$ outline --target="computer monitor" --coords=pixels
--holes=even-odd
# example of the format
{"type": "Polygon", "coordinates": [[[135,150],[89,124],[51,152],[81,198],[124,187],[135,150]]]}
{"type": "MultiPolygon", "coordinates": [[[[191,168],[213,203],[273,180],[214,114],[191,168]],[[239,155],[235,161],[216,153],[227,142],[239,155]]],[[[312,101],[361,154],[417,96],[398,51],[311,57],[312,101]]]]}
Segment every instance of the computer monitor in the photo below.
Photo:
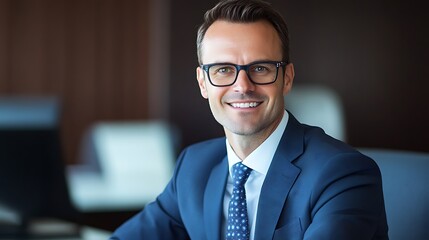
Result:
{"type": "MultiPolygon", "coordinates": [[[[0,97],[0,210],[15,217],[10,219],[16,222],[10,225],[18,225],[20,230],[25,231],[26,224],[32,219],[44,217],[69,217],[73,212],[69,199],[65,178],[60,139],[60,106],[56,98],[28,97],[0,97]]],[[[6,219],[0,219],[0,226],[5,226],[6,219]]]]}

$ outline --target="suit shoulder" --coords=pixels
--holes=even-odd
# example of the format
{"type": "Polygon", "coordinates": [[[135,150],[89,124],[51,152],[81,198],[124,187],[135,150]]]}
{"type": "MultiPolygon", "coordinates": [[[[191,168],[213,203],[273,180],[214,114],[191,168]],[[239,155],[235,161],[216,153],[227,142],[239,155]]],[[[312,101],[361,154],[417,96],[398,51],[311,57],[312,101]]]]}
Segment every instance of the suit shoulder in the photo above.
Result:
{"type": "Polygon", "coordinates": [[[305,132],[304,136],[304,141],[305,151],[307,156],[311,156],[312,161],[318,161],[322,164],[327,162],[325,161],[335,160],[338,164],[342,164],[352,166],[352,164],[364,165],[373,167],[377,168],[377,164],[369,157],[363,154],[356,149],[346,143],[336,139],[326,134],[321,128],[308,126],[304,126],[305,132]]]}
{"type": "Polygon", "coordinates": [[[324,153],[330,155],[328,154],[349,153],[354,153],[358,152],[352,147],[344,142],[334,138],[325,133],[322,128],[309,126],[304,125],[304,137],[304,143],[306,150],[316,151],[320,154],[324,153]]]}
{"type": "Polygon", "coordinates": [[[220,138],[216,138],[203,141],[192,144],[185,148],[185,150],[189,152],[192,152],[197,151],[195,152],[202,151],[209,151],[212,149],[216,149],[225,148],[225,141],[226,141],[225,137],[218,137],[220,138]]]}
{"type": "Polygon", "coordinates": [[[192,144],[185,148],[182,152],[179,158],[183,158],[190,159],[194,161],[197,159],[205,159],[206,163],[209,159],[213,159],[217,161],[222,158],[226,156],[226,141],[225,137],[219,137],[221,138],[216,138],[192,144]]]}

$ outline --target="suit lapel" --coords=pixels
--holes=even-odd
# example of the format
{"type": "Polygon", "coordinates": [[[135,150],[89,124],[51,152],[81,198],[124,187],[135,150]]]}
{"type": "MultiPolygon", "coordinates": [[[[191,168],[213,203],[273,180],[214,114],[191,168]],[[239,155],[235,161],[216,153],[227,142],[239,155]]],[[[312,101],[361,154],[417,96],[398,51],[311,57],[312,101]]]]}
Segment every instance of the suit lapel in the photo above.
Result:
{"type": "Polygon", "coordinates": [[[288,195],[294,183],[300,172],[299,168],[292,164],[292,161],[299,157],[303,152],[303,143],[304,133],[302,128],[295,118],[289,113],[289,121],[273,159],[262,187],[259,201],[255,235],[255,239],[272,239],[277,223],[288,195]]]}
{"type": "Polygon", "coordinates": [[[223,208],[223,203],[224,195],[228,173],[228,162],[226,156],[219,164],[214,167],[209,177],[206,189],[204,195],[204,219],[207,239],[221,239],[220,235],[222,228],[221,228],[223,208]]]}

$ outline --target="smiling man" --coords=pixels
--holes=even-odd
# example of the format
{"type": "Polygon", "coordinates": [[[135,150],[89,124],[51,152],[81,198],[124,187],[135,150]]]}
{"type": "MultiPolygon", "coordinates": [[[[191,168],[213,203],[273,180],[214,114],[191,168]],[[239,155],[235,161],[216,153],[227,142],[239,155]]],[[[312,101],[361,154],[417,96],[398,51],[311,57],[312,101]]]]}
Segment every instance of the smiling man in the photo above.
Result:
{"type": "Polygon", "coordinates": [[[212,112],[216,120],[224,127],[226,136],[234,151],[241,159],[245,158],[267,139],[270,134],[274,131],[280,122],[284,113],[284,94],[288,93],[291,88],[294,75],[293,65],[284,58],[282,52],[282,46],[279,36],[270,23],[265,20],[248,23],[236,23],[225,20],[217,20],[206,31],[200,51],[200,63],[209,63],[197,68],[197,77],[202,96],[208,99],[212,112]]]}
{"type": "Polygon", "coordinates": [[[256,0],[223,0],[206,13],[197,35],[197,51],[200,65],[196,69],[197,80],[202,97],[207,99],[214,118],[224,127],[225,137],[194,144],[183,150],[179,157],[173,177],[162,193],[141,212],[117,229],[111,239],[258,239],[387,239],[387,227],[380,172],[376,164],[370,159],[349,146],[325,134],[322,129],[301,124],[285,109],[284,96],[291,90],[294,77],[294,69],[289,57],[288,31],[284,20],[268,3],[256,0]]]}

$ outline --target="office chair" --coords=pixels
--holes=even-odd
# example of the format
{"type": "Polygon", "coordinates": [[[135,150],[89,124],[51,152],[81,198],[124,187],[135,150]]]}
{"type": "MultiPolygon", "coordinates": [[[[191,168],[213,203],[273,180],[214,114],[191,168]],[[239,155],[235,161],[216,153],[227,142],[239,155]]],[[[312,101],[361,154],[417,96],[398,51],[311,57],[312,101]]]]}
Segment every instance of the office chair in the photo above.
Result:
{"type": "Polygon", "coordinates": [[[389,228],[389,236],[391,240],[416,239],[429,239],[429,153],[420,153],[408,151],[403,151],[379,149],[358,149],[364,154],[374,159],[380,168],[382,176],[386,211],[389,228]]]}
{"type": "Polygon", "coordinates": [[[175,160],[174,135],[172,127],[165,122],[151,121],[144,121],[140,122],[104,122],[95,124],[89,129],[82,142],[81,164],[69,166],[67,176],[72,202],[80,212],[110,211],[126,211],[140,209],[149,202],[153,201],[166,185],[172,176],[175,160]]]}
{"type": "Polygon", "coordinates": [[[302,123],[321,127],[327,134],[339,140],[346,141],[346,129],[344,112],[342,102],[338,94],[331,89],[330,88],[318,85],[294,85],[289,93],[285,98],[286,109],[287,109],[302,123]]]}

